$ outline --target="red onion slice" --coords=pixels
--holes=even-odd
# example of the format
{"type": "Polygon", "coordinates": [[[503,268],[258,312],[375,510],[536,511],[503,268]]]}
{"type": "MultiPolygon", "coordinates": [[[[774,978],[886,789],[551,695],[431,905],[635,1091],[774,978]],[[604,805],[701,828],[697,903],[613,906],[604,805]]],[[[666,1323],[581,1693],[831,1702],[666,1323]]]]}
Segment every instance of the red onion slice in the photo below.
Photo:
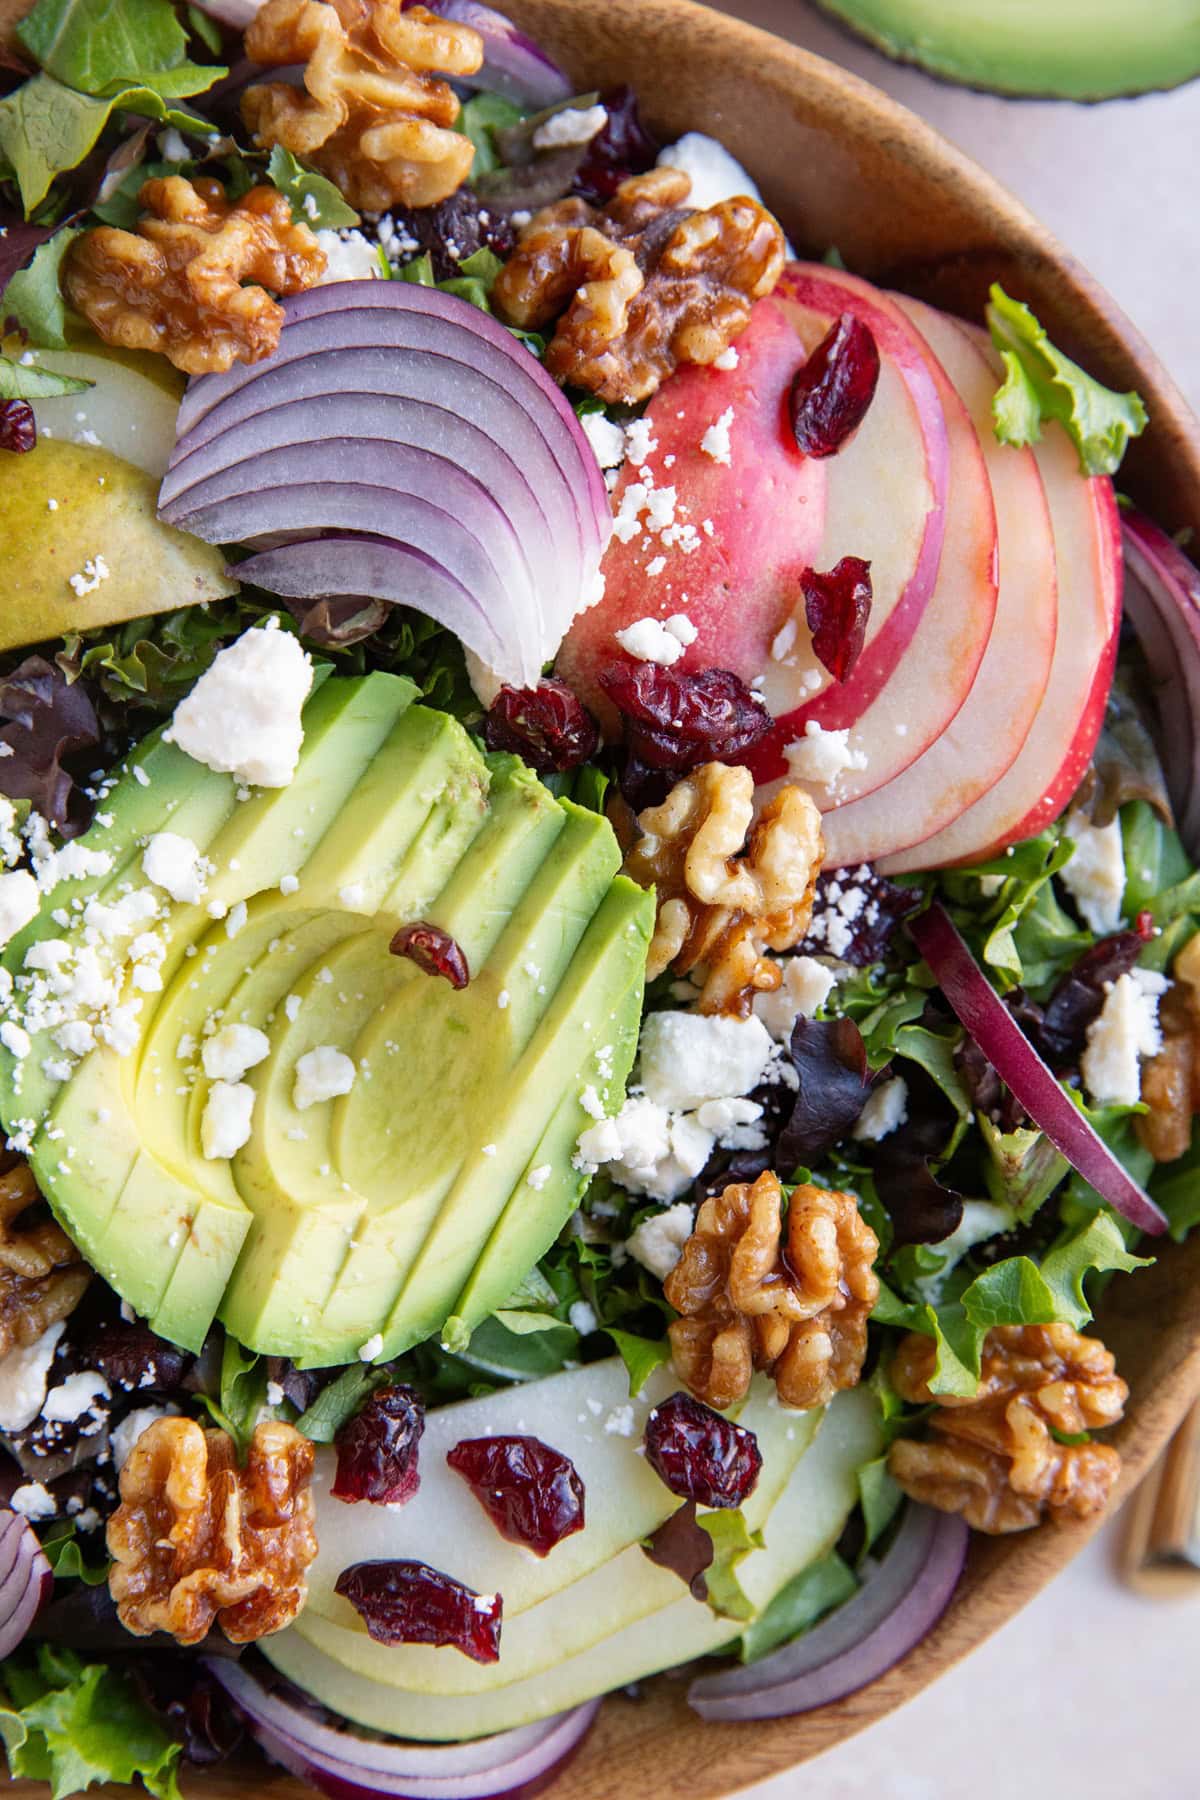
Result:
{"type": "Polygon", "coordinates": [[[706,1720],[733,1721],[789,1716],[846,1697],[884,1674],[930,1631],[949,1603],[964,1565],[970,1531],[961,1517],[910,1504],[891,1548],[881,1566],[859,1592],[814,1629],[755,1664],[692,1682],[688,1692],[689,1703],[706,1720]]]}
{"type": "Polygon", "coordinates": [[[0,1510],[0,1663],[18,1648],[41,1607],[49,1600],[53,1585],[53,1572],[35,1534],[24,1518],[8,1509],[0,1510]]]}
{"type": "Polygon", "coordinates": [[[1131,509],[1121,515],[1127,573],[1125,608],[1144,649],[1156,687],[1166,777],[1181,837],[1192,859],[1200,860],[1200,572],[1171,538],[1142,514],[1131,509]]]}
{"type": "MultiPolygon", "coordinates": [[[[462,85],[495,92],[515,102],[540,109],[570,97],[574,90],[567,76],[540,47],[500,13],[478,0],[428,0],[429,10],[479,31],[484,41],[484,63],[477,73],[463,81],[462,85]]],[[[425,4],[427,0],[403,0],[403,11],[418,3],[425,4]]]]}
{"type": "Polygon", "coordinates": [[[403,1796],[410,1800],[477,1800],[539,1786],[578,1747],[593,1722],[600,1703],[597,1699],[563,1714],[509,1732],[460,1744],[435,1747],[388,1741],[325,1725],[281,1694],[270,1690],[242,1665],[221,1657],[206,1660],[209,1671],[248,1719],[255,1736],[286,1768],[338,1800],[370,1800],[374,1796],[403,1796]]]}
{"type": "Polygon", "coordinates": [[[1163,1213],[1122,1166],[1060,1084],[994,990],[944,908],[936,901],[926,912],[907,922],[907,928],[957,1017],[1036,1125],[1103,1199],[1132,1224],[1152,1235],[1161,1235],[1169,1224],[1163,1213]]]}

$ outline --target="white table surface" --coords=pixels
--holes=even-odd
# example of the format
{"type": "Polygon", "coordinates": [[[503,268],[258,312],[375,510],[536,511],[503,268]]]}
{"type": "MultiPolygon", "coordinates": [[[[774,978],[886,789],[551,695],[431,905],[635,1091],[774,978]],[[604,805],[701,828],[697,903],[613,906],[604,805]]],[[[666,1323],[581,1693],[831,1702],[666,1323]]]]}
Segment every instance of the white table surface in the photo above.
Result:
{"type": "MultiPolygon", "coordinates": [[[[1189,1800],[1200,1793],[1195,1747],[1196,1679],[1200,1664],[1200,1597],[1173,1603],[1144,1601],[1121,1586],[1112,1567],[1117,1520],[1041,1596],[962,1665],[893,1716],[798,1770],[745,1792],[758,1800],[1007,1800],[1018,1794],[1110,1800],[1189,1800]]],[[[1086,107],[1040,102],[1013,102],[950,87],[886,60],[825,21],[800,0],[727,0],[720,7],[842,63],[922,114],[1011,187],[1103,281],[1148,338],[1200,412],[1200,219],[1195,196],[1200,125],[1200,81],[1175,93],[1086,107]]]]}

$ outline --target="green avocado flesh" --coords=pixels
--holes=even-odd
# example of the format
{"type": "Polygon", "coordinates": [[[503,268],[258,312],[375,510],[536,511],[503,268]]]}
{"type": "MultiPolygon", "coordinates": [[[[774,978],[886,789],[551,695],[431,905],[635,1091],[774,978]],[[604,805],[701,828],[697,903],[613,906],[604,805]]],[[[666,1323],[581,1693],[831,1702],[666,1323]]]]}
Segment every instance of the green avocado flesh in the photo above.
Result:
{"type": "Polygon", "coordinates": [[[1152,6],[1135,6],[1128,0],[818,0],[824,9],[861,33],[888,55],[917,63],[939,76],[969,85],[1023,95],[1093,100],[1177,86],[1200,74],[1200,0],[1156,0],[1152,6]]]}
{"type": "Polygon", "coordinates": [[[105,1280],[165,1338],[198,1349],[215,1316],[249,1347],[319,1365],[349,1360],[378,1334],[380,1358],[394,1355],[456,1319],[468,1331],[502,1303],[577,1205],[584,1179],[571,1165],[588,1086],[614,1111],[634,1056],[654,898],[619,875],[620,851],[605,819],[553,796],[516,758],[483,755],[457,721],[419,705],[407,680],[375,674],[325,682],[306,705],[301,762],[289,786],[247,794],[155,735],[134,751],[81,845],[107,854],[105,873],[60,881],[3,957],[17,990],[6,1014],[31,1030],[27,1055],[0,1050],[0,1114],[8,1130],[32,1140],[31,1163],[55,1213],[105,1280]],[[166,830],[190,839],[213,865],[200,903],[168,902],[158,889],[161,985],[144,990],[123,938],[96,949],[136,1007],[132,1046],[96,1044],[71,1068],[27,1001],[30,946],[57,939],[78,957],[97,944],[94,916],[147,886],[141,863],[147,837],[166,830]],[[204,1158],[200,1127],[211,1088],[199,1054],[206,1034],[237,1022],[265,1032],[271,1053],[242,1077],[255,1091],[250,1139],[228,1161],[204,1158]],[[419,919],[443,928],[463,949],[472,979],[461,991],[388,949],[398,926],[419,919]],[[352,1058],[357,1073],[348,1094],[295,1109],[297,1059],[327,1045],[352,1058]]]}

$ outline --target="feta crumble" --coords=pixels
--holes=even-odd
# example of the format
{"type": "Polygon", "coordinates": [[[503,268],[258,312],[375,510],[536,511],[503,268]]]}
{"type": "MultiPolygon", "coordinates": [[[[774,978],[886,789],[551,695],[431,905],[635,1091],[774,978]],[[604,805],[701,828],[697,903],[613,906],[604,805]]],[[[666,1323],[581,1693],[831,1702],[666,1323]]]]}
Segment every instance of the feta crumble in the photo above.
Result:
{"type": "Polygon", "coordinates": [[[111,572],[102,555],[97,556],[85,560],[82,570],[69,576],[67,582],[78,599],[97,590],[105,580],[111,579],[111,572]]]}
{"type": "Polygon", "coordinates": [[[49,1371],[60,1339],[66,1327],[66,1320],[59,1320],[30,1344],[10,1349],[0,1360],[0,1430],[10,1433],[25,1429],[37,1417],[46,1394],[49,1371]]]}
{"type": "Polygon", "coordinates": [[[217,1080],[212,1085],[201,1118],[201,1139],[203,1155],[208,1160],[225,1160],[236,1154],[246,1143],[251,1135],[255,1090],[246,1083],[217,1080]]]}
{"type": "Polygon", "coordinates": [[[777,1042],[787,1042],[797,1017],[813,1018],[828,998],[836,983],[835,974],[825,965],[807,954],[787,958],[783,965],[781,986],[773,992],[756,994],[753,1003],[753,1011],[777,1042]]]}
{"type": "Polygon", "coordinates": [[[698,637],[697,629],[686,614],[676,614],[664,620],[646,616],[613,634],[618,644],[634,659],[670,667],[683,655],[685,650],[698,637]]]}
{"type": "Polygon", "coordinates": [[[306,1110],[313,1105],[350,1093],[356,1078],[356,1069],[353,1060],[333,1046],[325,1045],[316,1047],[299,1058],[296,1064],[296,1075],[292,1099],[296,1110],[306,1110]]]}
{"type": "Polygon", "coordinates": [[[657,159],[658,165],[679,169],[689,176],[692,184],[687,203],[697,209],[707,209],[731,198],[743,196],[761,200],[760,191],[745,169],[716,138],[697,132],[689,132],[675,143],[663,149],[657,159]]]}
{"type": "Polygon", "coordinates": [[[12,1511],[31,1521],[54,1518],[58,1512],[58,1504],[43,1483],[31,1482],[17,1486],[7,1503],[12,1511]]]}
{"type": "Polygon", "coordinates": [[[1096,1105],[1134,1105],[1139,1101],[1141,1089],[1140,1059],[1157,1054],[1163,1043],[1158,1017],[1159,1003],[1169,984],[1166,977],[1150,971],[1135,969],[1106,986],[1103,1008],[1088,1030],[1085,1050],[1079,1065],[1085,1087],[1096,1105]]]}
{"type": "Polygon", "coordinates": [[[589,1303],[584,1300],[579,1300],[572,1304],[567,1312],[570,1324],[581,1336],[585,1336],[596,1330],[598,1322],[596,1313],[589,1303]]]}
{"type": "Polygon", "coordinates": [[[358,1348],[357,1355],[359,1360],[365,1363],[373,1362],[379,1355],[383,1348],[383,1336],[381,1332],[376,1332],[358,1348]]]}
{"type": "Polygon", "coordinates": [[[326,259],[325,271],[317,279],[316,286],[350,280],[380,278],[383,272],[377,248],[358,230],[318,229],[315,234],[317,242],[326,259]]]}
{"type": "Polygon", "coordinates": [[[605,470],[619,468],[625,458],[625,434],[620,425],[609,420],[602,412],[583,415],[579,422],[601,469],[605,470]]]}
{"type": "Polygon", "coordinates": [[[153,834],[147,842],[142,859],[142,869],[148,881],[164,890],[176,902],[196,905],[203,897],[212,865],[192,840],[183,835],[168,831],[153,834]]]}
{"type": "Polygon", "coordinates": [[[224,1027],[205,1041],[202,1051],[202,1061],[205,1073],[210,1080],[239,1083],[246,1072],[264,1060],[270,1052],[269,1039],[260,1029],[242,1024],[232,1024],[224,1027]]]}
{"type": "Polygon", "coordinates": [[[5,945],[32,920],[39,910],[40,896],[38,884],[34,876],[26,870],[13,870],[0,875],[0,948],[5,945]]]}
{"type": "Polygon", "coordinates": [[[85,1370],[74,1373],[48,1392],[41,1408],[42,1417],[47,1420],[66,1423],[78,1421],[94,1410],[96,1400],[111,1399],[111,1389],[103,1374],[93,1370],[85,1370]]]}
{"type": "Polygon", "coordinates": [[[1072,810],[1064,822],[1065,833],[1074,843],[1074,853],[1060,873],[1060,878],[1074,900],[1081,917],[1093,932],[1100,936],[1113,934],[1120,927],[1125,886],[1125,868],[1122,833],[1118,817],[1103,827],[1093,825],[1084,812],[1072,810]]]}
{"type": "Polygon", "coordinates": [[[660,1280],[664,1280],[672,1271],[681,1257],[683,1248],[693,1229],[694,1209],[689,1203],[680,1202],[645,1220],[632,1232],[626,1243],[628,1254],[660,1280]]]}
{"type": "Polygon", "coordinates": [[[661,1106],[686,1111],[711,1100],[745,1095],[760,1082],[772,1049],[771,1038],[762,1020],[754,1016],[744,1019],[676,1011],[651,1012],[644,1022],[640,1044],[640,1074],[647,1096],[661,1106]]]}
{"type": "Polygon", "coordinates": [[[792,779],[832,793],[843,774],[849,771],[860,771],[868,767],[865,752],[851,749],[849,742],[849,728],[826,730],[816,720],[809,720],[805,727],[805,735],[786,746],[784,753],[792,779]]]}
{"type": "Polygon", "coordinates": [[[601,103],[585,108],[569,105],[552,114],[535,129],[532,139],[533,150],[541,150],[586,145],[605,128],[608,118],[607,110],[601,103]]]}
{"type": "Polygon", "coordinates": [[[145,1431],[162,1418],[178,1416],[178,1408],[172,1404],[165,1407],[149,1407],[136,1409],[127,1415],[113,1430],[110,1437],[110,1447],[114,1469],[118,1472],[123,1468],[138,1441],[145,1431]]]}
{"type": "Polygon", "coordinates": [[[719,417],[704,433],[701,439],[701,450],[713,460],[726,466],[731,465],[731,428],[734,417],[734,410],[731,405],[719,417]]]}
{"type": "Polygon", "coordinates": [[[873,1088],[852,1130],[851,1136],[858,1141],[878,1142],[894,1131],[907,1120],[908,1086],[902,1077],[895,1076],[873,1088]]]}
{"type": "Polygon", "coordinates": [[[303,739],[302,710],[312,684],[312,664],[295,637],[275,626],[251,628],[220,653],[177,709],[166,737],[195,760],[217,772],[229,773],[248,785],[268,787],[285,787],[295,774],[303,739]]]}

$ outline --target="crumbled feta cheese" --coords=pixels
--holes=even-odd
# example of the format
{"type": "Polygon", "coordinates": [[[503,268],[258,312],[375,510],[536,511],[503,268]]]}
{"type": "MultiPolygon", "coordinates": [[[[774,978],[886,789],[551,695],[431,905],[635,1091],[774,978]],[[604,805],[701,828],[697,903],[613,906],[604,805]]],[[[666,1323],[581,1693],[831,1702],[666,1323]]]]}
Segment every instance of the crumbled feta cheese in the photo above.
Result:
{"type": "Polygon", "coordinates": [[[853,1138],[860,1141],[879,1142],[907,1120],[908,1087],[903,1077],[895,1076],[875,1087],[870,1094],[852,1130],[853,1138]]]}
{"type": "Polygon", "coordinates": [[[727,466],[731,464],[731,428],[734,417],[734,410],[731,405],[719,417],[704,433],[701,439],[701,450],[713,460],[727,466]]]}
{"type": "Polygon", "coordinates": [[[232,939],[236,937],[245,926],[248,915],[247,903],[243,900],[238,900],[228,911],[225,921],[225,929],[227,938],[232,939]]]}
{"type": "Polygon", "coordinates": [[[160,157],[162,161],[174,164],[185,162],[191,158],[192,153],[181,133],[173,126],[158,134],[157,142],[160,157]]]}
{"type": "Polygon", "coordinates": [[[58,1343],[65,1329],[65,1320],[59,1320],[30,1344],[9,1350],[0,1360],[0,1430],[10,1433],[25,1429],[37,1417],[46,1394],[48,1376],[58,1343]]]}
{"type": "Polygon", "coordinates": [[[694,1219],[694,1208],[686,1202],[680,1202],[645,1220],[632,1232],[626,1243],[627,1252],[640,1264],[659,1279],[664,1280],[673,1270],[692,1231],[694,1219]]]}
{"type": "Polygon", "coordinates": [[[692,187],[686,203],[696,209],[707,209],[731,198],[744,196],[760,199],[759,189],[746,171],[716,139],[699,132],[689,132],[674,144],[663,149],[658,156],[658,165],[680,169],[691,178],[692,187]]]}
{"type": "Polygon", "coordinates": [[[249,1069],[253,1068],[268,1056],[270,1049],[269,1039],[262,1031],[254,1027],[236,1023],[224,1027],[205,1041],[202,1051],[202,1060],[205,1073],[211,1080],[238,1083],[249,1069]]]}
{"type": "Polygon", "coordinates": [[[349,1093],[354,1085],[356,1074],[355,1064],[347,1055],[330,1045],[317,1047],[301,1056],[296,1062],[296,1077],[293,1092],[293,1104],[297,1110],[305,1110],[314,1105],[349,1093]]]}
{"type": "Polygon", "coordinates": [[[30,1035],[13,1021],[7,1019],[0,1027],[0,1044],[19,1062],[28,1057],[31,1047],[30,1035]]]}
{"type": "Polygon", "coordinates": [[[1074,899],[1080,915],[1092,931],[1101,936],[1113,933],[1120,927],[1125,884],[1125,869],[1122,834],[1119,817],[1102,827],[1093,825],[1084,813],[1077,809],[1069,812],[1064,825],[1065,834],[1075,843],[1074,854],[1059,874],[1061,880],[1074,899]]]}
{"type": "Polygon", "coordinates": [[[640,1074],[647,1097],[664,1107],[685,1111],[711,1100],[745,1095],[760,1081],[772,1048],[770,1035],[760,1019],[753,1016],[746,1019],[667,1010],[649,1014],[644,1022],[640,1044],[640,1074]]]}
{"type": "Polygon", "coordinates": [[[605,1434],[616,1435],[626,1438],[632,1437],[635,1430],[634,1410],[631,1404],[627,1403],[615,1408],[609,1413],[604,1422],[605,1434]]]}
{"type": "Polygon", "coordinates": [[[276,627],[254,627],[222,651],[177,708],[167,736],[187,754],[217,772],[230,773],[247,784],[268,787],[285,787],[295,772],[303,740],[302,710],[312,683],[312,662],[293,635],[276,627]]]}
{"type": "Polygon", "coordinates": [[[765,1134],[758,1122],[762,1116],[763,1107],[750,1099],[731,1097],[706,1101],[696,1111],[694,1117],[701,1128],[712,1135],[723,1148],[739,1150],[764,1148],[766,1141],[765,1134]]]}
{"type": "Polygon", "coordinates": [[[735,346],[730,345],[714,360],[712,366],[720,370],[727,371],[735,369],[739,363],[739,357],[735,346]]]}
{"type": "Polygon", "coordinates": [[[34,876],[26,870],[14,870],[0,874],[0,947],[4,946],[37,914],[40,904],[40,894],[38,884],[34,876]]]}
{"type": "Polygon", "coordinates": [[[815,720],[809,720],[805,727],[805,735],[786,746],[784,754],[793,780],[831,791],[845,772],[864,770],[868,764],[865,752],[851,749],[849,743],[849,728],[826,730],[815,720]]]}
{"type": "Polygon", "coordinates": [[[292,993],[285,998],[284,1007],[285,1016],[289,1022],[295,1022],[300,1012],[302,1004],[301,995],[292,993]]]}
{"type": "Polygon", "coordinates": [[[298,877],[293,874],[286,874],[279,881],[279,893],[286,897],[293,895],[298,891],[300,885],[298,877]]]}
{"type": "Polygon", "coordinates": [[[48,1392],[40,1412],[47,1421],[76,1422],[94,1409],[94,1403],[99,1399],[108,1399],[112,1396],[109,1383],[99,1371],[85,1370],[74,1373],[48,1392]]]}
{"type": "Polygon", "coordinates": [[[579,1300],[570,1306],[568,1316],[570,1324],[582,1337],[596,1330],[598,1322],[596,1314],[591,1305],[584,1300],[579,1300]]]}
{"type": "Polygon", "coordinates": [[[11,1495],[8,1503],[10,1510],[32,1521],[54,1518],[58,1512],[58,1504],[43,1483],[29,1482],[18,1486],[11,1495]]]}
{"type": "Polygon", "coordinates": [[[1154,972],[1134,969],[1106,986],[1103,1009],[1088,1029],[1086,1047],[1080,1062],[1080,1074],[1093,1101],[1098,1105],[1134,1105],[1139,1101],[1141,1087],[1140,1058],[1154,1055],[1162,1048],[1162,1034],[1158,1021],[1158,1004],[1169,983],[1165,977],[1154,972]]]}
{"type": "Polygon", "coordinates": [[[526,1185],[538,1192],[545,1187],[553,1174],[553,1166],[547,1163],[538,1166],[531,1170],[526,1178],[526,1185]]]}
{"type": "Polygon", "coordinates": [[[341,905],[349,910],[360,910],[364,908],[366,901],[364,884],[359,881],[342,886],[338,891],[338,898],[341,905]]]}
{"type": "Polygon", "coordinates": [[[373,1362],[379,1355],[383,1347],[383,1336],[381,1332],[376,1332],[360,1346],[357,1353],[359,1360],[365,1363],[373,1362]]]}
{"type": "Polygon", "coordinates": [[[251,1135],[255,1090],[247,1083],[216,1080],[211,1086],[201,1119],[201,1143],[204,1157],[209,1160],[222,1160],[230,1158],[245,1145],[251,1135]]]}
{"type": "MultiPolygon", "coordinates": [[[[68,583],[78,599],[97,590],[104,581],[110,578],[111,572],[102,555],[85,560],[82,571],[71,574],[68,578],[68,583]]],[[[86,440],[87,434],[79,434],[86,440]]]]}
{"type": "Polygon", "coordinates": [[[788,958],[783,964],[781,984],[777,990],[756,995],[753,1002],[753,1011],[762,1021],[774,1039],[785,1043],[789,1038],[797,1017],[813,1018],[825,1002],[836,983],[835,975],[828,967],[811,956],[801,955],[788,958]]]}
{"type": "Polygon", "coordinates": [[[318,245],[325,255],[326,261],[324,272],[318,277],[317,285],[350,280],[377,278],[384,275],[377,249],[359,230],[318,229],[315,234],[318,245]]]}
{"type": "Polygon", "coordinates": [[[536,150],[587,145],[605,126],[609,117],[606,108],[599,103],[586,108],[568,105],[553,113],[534,130],[531,146],[536,150]]]}
{"type": "Polygon", "coordinates": [[[632,464],[640,470],[658,446],[657,440],[652,437],[652,425],[649,419],[643,416],[628,422],[624,428],[625,453],[632,464]]]}
{"type": "Polygon", "coordinates": [[[914,1284],[923,1299],[935,1306],[941,1303],[945,1282],[963,1256],[978,1244],[1012,1229],[1016,1221],[1014,1209],[1004,1204],[968,1199],[963,1201],[963,1215],[959,1226],[947,1237],[930,1246],[930,1250],[943,1259],[937,1271],[916,1279],[914,1284]]]}
{"type": "Polygon", "coordinates": [[[180,903],[197,904],[203,896],[212,866],[192,840],[175,832],[163,831],[149,837],[142,859],[142,871],[151,883],[164,889],[172,899],[180,903]]]}
{"type": "Polygon", "coordinates": [[[114,1470],[118,1472],[123,1468],[139,1439],[146,1430],[161,1419],[178,1415],[178,1408],[172,1404],[164,1407],[149,1407],[136,1409],[131,1412],[114,1427],[110,1437],[110,1446],[114,1470]]]}
{"type": "Polygon", "coordinates": [[[579,422],[601,469],[617,469],[625,459],[625,435],[620,425],[611,421],[601,412],[583,415],[579,422]]]}
{"type": "Polygon", "coordinates": [[[268,1406],[277,1407],[283,1404],[286,1398],[283,1386],[276,1381],[268,1380],[265,1392],[265,1398],[268,1406]]]}
{"type": "Polygon", "coordinates": [[[675,614],[664,621],[647,616],[614,633],[617,642],[628,654],[637,660],[667,666],[674,664],[684,653],[685,648],[696,639],[697,629],[685,614],[675,614]]]}

